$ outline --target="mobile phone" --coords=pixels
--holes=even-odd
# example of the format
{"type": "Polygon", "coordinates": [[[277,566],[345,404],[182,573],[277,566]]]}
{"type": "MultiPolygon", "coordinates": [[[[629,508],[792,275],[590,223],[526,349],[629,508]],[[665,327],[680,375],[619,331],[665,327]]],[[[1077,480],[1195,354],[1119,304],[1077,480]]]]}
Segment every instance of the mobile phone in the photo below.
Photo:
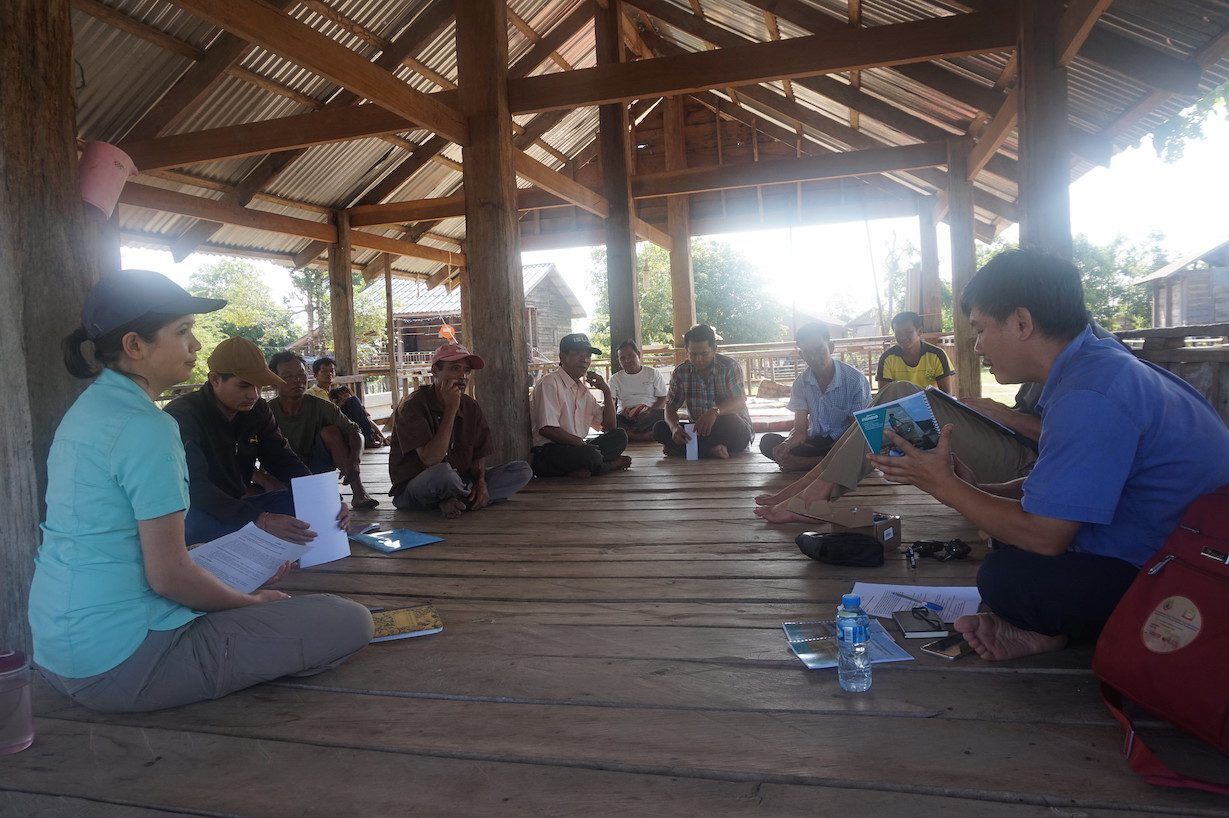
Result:
{"type": "Polygon", "coordinates": [[[954,660],[973,652],[972,646],[967,642],[962,634],[957,633],[927,643],[921,646],[922,651],[929,654],[950,660],[954,660]]]}

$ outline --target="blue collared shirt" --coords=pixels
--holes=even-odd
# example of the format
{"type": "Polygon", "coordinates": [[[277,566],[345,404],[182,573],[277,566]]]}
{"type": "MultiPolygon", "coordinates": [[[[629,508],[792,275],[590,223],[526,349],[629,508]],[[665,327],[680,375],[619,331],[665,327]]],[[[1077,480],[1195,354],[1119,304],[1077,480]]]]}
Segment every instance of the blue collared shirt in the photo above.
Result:
{"type": "Polygon", "coordinates": [[[62,677],[83,678],[103,673],[130,657],[151,631],[174,630],[201,614],[154,592],[147,581],[137,522],[154,519],[189,508],[188,475],[184,450],[176,421],[158,408],[134,381],[106,368],[69,409],[57,429],[48,458],[47,514],[30,594],[29,611],[36,663],[62,677]]]}
{"type": "Polygon", "coordinates": [[[808,411],[808,437],[825,436],[834,440],[840,436],[852,422],[851,413],[866,408],[870,402],[870,384],[858,369],[834,359],[835,369],[833,378],[826,391],[821,389],[815,376],[809,368],[796,378],[792,387],[787,409],[794,412],[808,411]]]}
{"type": "Polygon", "coordinates": [[[1043,420],[1038,459],[1023,487],[1023,508],[1030,513],[1082,523],[1070,549],[1118,558],[1140,566],[1156,552],[1176,525],[1183,511],[1196,497],[1229,483],[1229,431],[1211,405],[1189,384],[1165,370],[1138,359],[1115,340],[1098,340],[1088,328],[1068,344],[1051,367],[1038,406],[1043,420]]]}

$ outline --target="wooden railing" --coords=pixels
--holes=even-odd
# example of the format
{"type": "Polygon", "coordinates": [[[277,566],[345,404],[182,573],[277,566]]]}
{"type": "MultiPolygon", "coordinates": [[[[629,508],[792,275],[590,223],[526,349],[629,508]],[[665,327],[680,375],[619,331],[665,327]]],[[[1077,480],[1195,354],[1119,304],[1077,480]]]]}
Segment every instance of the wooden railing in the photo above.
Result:
{"type": "Polygon", "coordinates": [[[1229,425],[1229,323],[1182,327],[1168,327],[1118,332],[1117,336],[1134,349],[1136,355],[1169,370],[1189,383],[1207,398],[1225,422],[1229,425]]]}

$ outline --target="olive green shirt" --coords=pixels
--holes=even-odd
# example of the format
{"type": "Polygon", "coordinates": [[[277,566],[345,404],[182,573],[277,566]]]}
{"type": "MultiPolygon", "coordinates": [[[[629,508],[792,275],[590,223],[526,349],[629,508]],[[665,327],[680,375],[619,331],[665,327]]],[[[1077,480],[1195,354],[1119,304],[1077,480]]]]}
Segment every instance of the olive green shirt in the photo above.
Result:
{"type": "Polygon", "coordinates": [[[344,416],[332,402],[310,395],[305,395],[301,412],[293,416],[286,414],[277,398],[270,400],[268,404],[284,437],[297,455],[306,462],[310,459],[317,440],[322,429],[328,426],[337,427],[346,436],[359,433],[358,426],[344,416]]]}

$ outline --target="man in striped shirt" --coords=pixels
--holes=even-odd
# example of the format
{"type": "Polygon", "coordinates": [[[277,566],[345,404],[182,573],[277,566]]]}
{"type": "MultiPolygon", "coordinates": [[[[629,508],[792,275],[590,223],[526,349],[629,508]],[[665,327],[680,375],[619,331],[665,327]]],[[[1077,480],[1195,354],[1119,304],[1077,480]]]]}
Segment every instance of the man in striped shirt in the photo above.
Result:
{"type": "Polygon", "coordinates": [[[797,329],[796,342],[800,354],[808,368],[794,380],[787,408],[795,413],[794,425],[788,439],[779,434],[763,434],[759,445],[762,453],[779,464],[784,471],[805,471],[817,465],[852,422],[852,413],[867,407],[870,401],[870,385],[862,373],[853,367],[832,357],[833,346],[827,327],[819,323],[809,323],[797,329]]]}

